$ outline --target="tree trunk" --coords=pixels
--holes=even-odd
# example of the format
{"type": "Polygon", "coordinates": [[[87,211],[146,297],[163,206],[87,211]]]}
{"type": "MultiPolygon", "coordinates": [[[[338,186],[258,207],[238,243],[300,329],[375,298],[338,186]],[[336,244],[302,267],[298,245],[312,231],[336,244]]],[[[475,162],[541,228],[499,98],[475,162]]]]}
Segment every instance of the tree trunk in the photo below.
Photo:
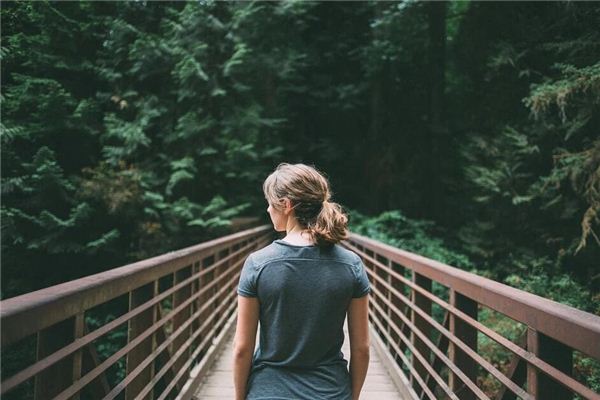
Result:
{"type": "Polygon", "coordinates": [[[425,170],[423,186],[424,204],[429,204],[430,218],[437,220],[442,218],[445,188],[443,187],[444,162],[444,152],[449,150],[447,140],[447,129],[444,116],[445,104],[444,94],[445,88],[445,62],[446,40],[446,15],[447,7],[445,2],[429,2],[427,6],[429,29],[429,103],[429,124],[428,128],[425,153],[428,158],[424,164],[425,170]]]}

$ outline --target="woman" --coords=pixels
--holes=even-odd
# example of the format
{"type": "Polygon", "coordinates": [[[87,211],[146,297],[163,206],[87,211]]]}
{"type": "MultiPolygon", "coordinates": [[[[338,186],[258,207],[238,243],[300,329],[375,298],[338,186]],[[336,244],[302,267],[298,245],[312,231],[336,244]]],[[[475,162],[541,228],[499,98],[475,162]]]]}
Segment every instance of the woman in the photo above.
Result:
{"type": "Polygon", "coordinates": [[[287,235],[250,254],[243,265],[238,288],[238,315],[234,342],[233,369],[236,400],[297,399],[315,400],[320,399],[357,400],[365,379],[369,361],[368,306],[369,283],[363,263],[357,254],[337,244],[348,237],[347,218],[337,203],[330,202],[331,193],[327,179],[313,167],[303,164],[281,163],[263,184],[263,191],[269,205],[267,209],[276,231],[285,231],[287,235]],[[346,313],[348,317],[348,328],[351,352],[349,366],[341,350],[344,339],[343,327],[346,313]],[[260,346],[254,351],[259,318],[260,322],[260,346]]]}

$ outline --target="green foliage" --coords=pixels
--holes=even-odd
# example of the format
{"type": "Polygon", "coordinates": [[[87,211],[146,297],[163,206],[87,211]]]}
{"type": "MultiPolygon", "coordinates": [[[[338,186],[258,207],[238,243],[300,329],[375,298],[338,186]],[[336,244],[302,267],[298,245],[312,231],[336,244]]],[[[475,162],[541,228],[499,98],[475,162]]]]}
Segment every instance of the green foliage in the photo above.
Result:
{"type": "MultiPolygon", "coordinates": [[[[127,332],[128,326],[126,323],[112,330],[98,340],[94,344],[100,362],[104,361],[122,348],[127,344],[127,332]]],[[[114,387],[125,378],[126,372],[126,357],[122,357],[113,364],[106,375],[110,386],[114,387]]],[[[117,318],[113,314],[108,314],[101,317],[93,315],[86,315],[86,324],[89,330],[93,331],[117,318]]]]}
{"type": "Polygon", "coordinates": [[[501,133],[489,140],[485,140],[480,137],[475,137],[462,149],[463,155],[468,161],[465,165],[465,176],[476,188],[479,194],[473,198],[476,202],[485,203],[502,201],[508,204],[516,205],[530,201],[531,197],[523,193],[522,183],[533,175],[525,169],[524,161],[530,159],[540,151],[537,145],[530,143],[528,136],[508,126],[501,133]]]}
{"type": "MultiPolygon", "coordinates": [[[[540,118],[541,114],[548,111],[553,104],[558,109],[562,123],[567,123],[567,108],[574,110],[582,121],[577,121],[580,127],[588,121],[594,108],[600,103],[600,63],[580,68],[567,64],[556,63],[554,67],[562,78],[555,79],[539,84],[534,84],[530,95],[523,100],[525,105],[530,108],[535,118],[540,118]]],[[[570,130],[564,140],[568,140],[574,131],[570,130]]]]}
{"type": "Polygon", "coordinates": [[[573,356],[574,360],[574,376],[577,380],[585,382],[590,389],[597,393],[600,392],[600,362],[583,355],[577,351],[573,356]]]}
{"type": "Polygon", "coordinates": [[[386,211],[377,216],[368,217],[355,210],[348,211],[352,231],[365,236],[414,253],[457,267],[465,269],[472,269],[473,265],[467,256],[451,248],[442,238],[443,234],[432,221],[408,219],[400,210],[386,211]]]}
{"type": "MultiPolygon", "coordinates": [[[[31,260],[31,265],[21,267],[35,275],[44,273],[37,258],[46,258],[43,265],[53,265],[56,275],[50,280],[35,280],[30,283],[40,286],[85,273],[84,269],[67,273],[70,263],[89,266],[88,273],[182,247],[228,232],[230,219],[261,206],[262,195],[248,199],[283,149],[274,132],[286,120],[269,114],[249,89],[263,66],[253,58],[252,39],[240,19],[253,8],[262,9],[262,5],[207,3],[171,4],[160,7],[138,3],[116,3],[104,6],[88,3],[60,4],[43,3],[13,3],[2,9],[3,33],[3,71],[1,140],[3,145],[3,248],[15,253],[5,258],[4,296],[30,290],[11,271],[25,259],[31,260]],[[48,254],[57,255],[55,260],[47,259],[48,254]]],[[[305,12],[303,6],[285,6],[264,10],[288,19],[305,12]]]]}
{"type": "MultiPolygon", "coordinates": [[[[72,253],[84,253],[89,250],[85,244],[78,241],[79,232],[89,219],[92,211],[90,205],[86,203],[73,204],[72,200],[75,188],[72,182],[65,178],[62,168],[57,164],[54,152],[47,147],[42,147],[35,155],[31,163],[22,163],[23,175],[16,177],[7,177],[3,184],[4,194],[13,198],[28,196],[28,202],[3,205],[2,209],[3,225],[5,229],[4,244],[9,243],[14,246],[22,246],[26,249],[45,252],[49,254],[72,253]],[[53,210],[44,206],[53,204],[60,206],[53,210]],[[65,204],[72,204],[70,209],[65,210],[65,204]]],[[[100,239],[94,239],[96,248],[100,239]]]]}
{"type": "Polygon", "coordinates": [[[589,291],[567,274],[555,274],[549,275],[546,269],[540,268],[533,270],[528,276],[511,275],[506,278],[506,283],[510,285],[534,294],[554,300],[570,306],[594,313],[600,314],[600,304],[597,300],[590,302],[590,295],[589,291]]]}
{"type": "MultiPolygon", "coordinates": [[[[2,146],[2,299],[203,241],[229,232],[229,221],[239,215],[265,215],[261,183],[280,161],[313,163],[327,173],[337,197],[352,207],[353,230],[402,248],[589,311],[598,312],[600,145],[598,138],[600,91],[600,6],[592,2],[501,3],[497,2],[357,2],[353,3],[285,1],[277,2],[4,2],[2,8],[2,69],[0,142],[2,146]],[[438,27],[445,50],[434,52],[438,27]],[[445,21],[431,18],[435,7],[445,12],[445,21]]],[[[582,359],[577,365],[581,374],[598,368],[582,359]]],[[[508,328],[495,316],[483,316],[500,329],[508,328]]],[[[501,365],[507,361],[499,352],[493,357],[501,365]]],[[[444,297],[444,288],[433,288],[444,297]]]]}
{"type": "MultiPolygon", "coordinates": [[[[368,217],[353,209],[347,209],[351,225],[352,232],[367,236],[401,249],[419,254],[447,264],[460,267],[491,279],[500,280],[498,272],[477,269],[466,254],[458,250],[450,249],[450,245],[442,239],[439,230],[429,221],[414,220],[406,217],[398,210],[384,212],[378,216],[368,217]]],[[[533,293],[582,310],[600,315],[600,296],[593,296],[586,287],[575,280],[568,274],[559,271],[549,258],[545,257],[540,258],[530,252],[514,253],[497,269],[505,271],[511,270],[516,272],[504,277],[503,282],[518,289],[533,293]]],[[[514,343],[521,341],[526,327],[503,315],[486,307],[479,307],[478,320],[483,324],[514,343]]],[[[478,333],[478,353],[481,354],[495,366],[506,373],[513,354],[483,333],[478,333]]],[[[574,364],[575,373],[594,390],[598,389],[598,378],[600,363],[576,353],[574,364]]],[[[478,378],[478,385],[487,393],[495,393],[502,387],[496,380],[481,374],[478,378]]],[[[448,289],[435,283],[432,289],[435,295],[448,301],[448,289]]],[[[433,306],[432,313],[434,319],[441,323],[445,312],[441,307],[433,306]]],[[[438,336],[438,332],[434,331],[434,336],[438,336]]]]}
{"type": "MultiPolygon", "coordinates": [[[[519,15],[514,29],[519,35],[486,33],[485,43],[479,43],[476,37],[482,28],[465,22],[457,42],[479,49],[486,66],[469,72],[466,82],[469,91],[487,92],[487,97],[467,103],[474,113],[482,113],[473,126],[473,131],[460,147],[467,193],[473,202],[467,207],[475,219],[459,228],[459,235],[465,248],[483,269],[494,270],[494,275],[501,280],[511,275],[526,276],[545,268],[550,277],[565,273],[575,282],[596,285],[597,267],[594,261],[600,254],[600,241],[597,237],[600,184],[599,167],[600,157],[597,126],[600,94],[598,61],[589,54],[598,54],[598,49],[591,39],[600,39],[597,31],[583,29],[598,18],[597,10],[587,7],[567,7],[559,3],[545,9],[543,18],[535,18],[526,23],[530,10],[525,7],[514,9],[488,7],[474,3],[465,19],[490,17],[490,26],[512,15],[519,15]],[[553,16],[558,23],[549,31],[544,30],[542,21],[553,16]],[[569,30],[575,20],[580,21],[582,30],[569,30]],[[535,47],[526,39],[531,35],[541,44],[535,47]],[[468,79],[479,79],[482,75],[487,77],[483,82],[468,79]],[[514,107],[519,102],[526,107],[514,107]]],[[[584,307],[583,298],[574,302],[584,307]]],[[[561,290],[550,285],[547,290],[561,290]]]]}
{"type": "MultiPolygon", "coordinates": [[[[581,237],[575,252],[579,251],[586,246],[588,237],[591,236],[595,239],[596,245],[600,246],[600,240],[593,228],[600,226],[600,163],[600,139],[598,139],[598,128],[590,123],[600,108],[600,62],[580,69],[572,65],[556,64],[561,77],[535,86],[529,96],[523,100],[537,119],[554,105],[558,110],[562,127],[565,132],[565,147],[576,148],[575,152],[563,147],[557,148],[554,155],[554,167],[549,175],[542,178],[540,183],[534,189],[540,197],[549,185],[559,186],[566,182],[570,184],[575,194],[587,203],[581,224],[581,237]],[[576,146],[570,145],[574,135],[580,139],[576,146]],[[567,108],[574,114],[574,118],[567,118],[567,108]]],[[[553,199],[559,202],[558,196],[553,199]]]]}

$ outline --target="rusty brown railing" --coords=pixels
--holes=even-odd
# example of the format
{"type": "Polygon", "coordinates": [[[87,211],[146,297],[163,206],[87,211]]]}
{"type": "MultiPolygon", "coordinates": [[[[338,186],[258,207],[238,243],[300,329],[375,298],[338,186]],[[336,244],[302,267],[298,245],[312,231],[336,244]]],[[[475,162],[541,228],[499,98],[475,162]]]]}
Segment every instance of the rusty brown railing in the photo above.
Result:
{"type": "Polygon", "coordinates": [[[405,386],[404,396],[419,399],[525,399],[558,400],[580,398],[599,400],[600,396],[585,385],[585,379],[575,379],[573,372],[574,353],[581,357],[600,361],[600,317],[564,305],[393,247],[357,234],[352,234],[343,244],[361,256],[365,264],[373,289],[370,300],[369,320],[377,336],[371,340],[380,340],[388,351],[399,387],[405,386]],[[512,340],[491,329],[477,318],[485,312],[506,320],[515,327],[522,327],[522,336],[512,340]],[[491,364],[488,353],[477,347],[484,338],[509,356],[509,362],[501,366],[491,364]],[[496,386],[492,394],[482,388],[482,377],[492,381],[496,386]]]}
{"type": "MultiPolygon", "coordinates": [[[[235,320],[236,289],[242,264],[248,254],[264,246],[273,238],[272,226],[265,225],[98,274],[37,291],[0,302],[2,357],[20,347],[35,349],[35,354],[15,373],[7,378],[5,357],[0,392],[3,399],[180,399],[190,400],[235,320]],[[124,338],[107,359],[101,360],[96,347],[110,334],[124,338]],[[108,370],[122,361],[123,376],[112,385],[107,378],[108,370]],[[107,315],[116,309],[123,310],[119,316],[107,315]],[[21,390],[28,385],[31,391],[26,397],[21,390]],[[90,329],[89,321],[104,322],[90,329]]],[[[587,387],[585,380],[573,373],[574,356],[600,361],[600,317],[510,287],[356,234],[341,244],[360,255],[365,262],[373,290],[370,301],[369,317],[373,341],[387,350],[384,361],[404,398],[421,399],[531,399],[556,400],[580,398],[599,400],[600,396],[587,387]],[[490,328],[482,316],[493,314],[497,321],[503,318],[519,335],[509,337],[490,328]],[[494,364],[489,356],[490,348],[482,348],[483,338],[505,353],[508,360],[504,365],[494,364]],[[495,383],[495,388],[485,387],[484,379],[495,383]]]]}
{"type": "Polygon", "coordinates": [[[189,399],[215,355],[214,350],[235,319],[236,287],[242,265],[247,255],[268,243],[272,236],[272,226],[264,225],[101,273],[8,299],[0,302],[1,341],[3,357],[15,347],[34,344],[35,357],[12,376],[1,378],[0,395],[4,398],[26,398],[19,389],[29,384],[35,399],[153,399],[189,399]],[[95,341],[106,335],[116,334],[123,324],[127,324],[122,347],[104,360],[100,360],[95,341]],[[92,330],[88,326],[89,313],[106,318],[106,313],[120,305],[124,313],[92,330]],[[107,370],[124,359],[125,375],[113,388],[106,378],[107,370]]]}

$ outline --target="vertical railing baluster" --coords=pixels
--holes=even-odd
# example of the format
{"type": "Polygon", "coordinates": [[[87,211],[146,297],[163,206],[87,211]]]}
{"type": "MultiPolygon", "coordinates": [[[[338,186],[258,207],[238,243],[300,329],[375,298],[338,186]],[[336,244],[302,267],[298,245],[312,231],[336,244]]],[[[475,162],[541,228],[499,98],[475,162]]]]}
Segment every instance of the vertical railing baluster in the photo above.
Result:
{"type": "MultiPolygon", "coordinates": [[[[388,315],[389,307],[386,303],[388,296],[389,291],[384,283],[380,283],[380,292],[379,303],[382,310],[381,320],[381,324],[383,328],[387,332],[389,332],[389,321],[387,317],[388,315]]],[[[387,272],[384,267],[382,267],[376,264],[377,265],[378,273],[379,278],[386,282],[387,282],[387,272]]],[[[385,264],[384,258],[377,253],[375,253],[375,260],[380,263],[385,264]]],[[[382,338],[388,349],[389,349],[391,345],[388,340],[387,336],[382,338]]]]}
{"type": "MultiPolygon", "coordinates": [[[[35,376],[34,381],[34,400],[50,399],[54,397],[67,387],[72,384],[73,359],[73,355],[70,355],[44,370],[35,376]]],[[[73,341],[75,330],[75,316],[64,320],[38,332],[37,337],[37,360],[40,360],[62,348],[73,341]]]]}
{"type": "MultiPolygon", "coordinates": [[[[78,349],[73,355],[73,374],[72,381],[75,382],[81,378],[83,362],[83,352],[85,348],[78,349]]],[[[75,315],[74,324],[74,339],[81,338],[85,333],[85,321],[84,312],[81,312],[75,315]]],[[[73,400],[80,400],[80,394],[79,392],[71,398],[73,400]]]]}
{"type": "MultiPolygon", "coordinates": [[[[218,321],[221,311],[217,311],[217,309],[220,304],[220,298],[217,297],[217,293],[221,288],[224,283],[223,281],[218,281],[213,288],[212,293],[211,299],[212,307],[212,313],[214,317],[213,321],[218,321]]],[[[220,249],[215,252],[215,264],[221,260],[225,257],[225,249],[220,249]]],[[[213,275],[213,280],[218,280],[222,271],[222,264],[214,270],[213,275]]],[[[217,329],[213,329],[212,331],[213,341],[219,335],[220,330],[217,326],[217,329]]]]}
{"type": "MultiPolygon", "coordinates": [[[[208,349],[219,348],[221,340],[217,343],[209,337],[203,349],[197,347],[209,331],[221,339],[227,320],[216,323],[218,319],[225,317],[224,310],[212,315],[216,308],[226,302],[231,308],[235,289],[229,281],[238,271],[229,269],[245,255],[237,255],[207,275],[191,281],[189,285],[171,293],[159,302],[114,326],[111,331],[101,333],[107,337],[97,338],[76,349],[64,349],[91,333],[86,323],[92,313],[113,309],[119,318],[156,298],[161,289],[178,284],[204,269],[204,260],[218,261],[247,245],[256,243],[269,226],[212,241],[207,245],[195,246],[120,268],[70,282],[17,299],[5,299],[2,320],[6,325],[2,333],[2,353],[19,354],[20,346],[33,347],[35,360],[17,361],[24,369],[10,376],[3,376],[2,399],[7,392],[9,397],[19,397],[24,392],[35,400],[68,397],[75,400],[114,397],[125,399],[153,399],[156,392],[171,384],[176,374],[181,373],[179,383],[190,378],[181,367],[197,349],[197,359],[205,357],[208,349]],[[112,359],[112,365],[103,365],[106,361],[99,356],[100,346],[114,334],[119,334],[121,328],[126,332],[125,347],[148,332],[143,341],[127,351],[120,345],[119,359],[112,359]],[[216,278],[223,277],[220,283],[175,314],[167,315],[216,278]],[[184,345],[203,322],[216,316],[215,323],[208,326],[191,345],[184,345]],[[174,361],[158,382],[154,382],[155,372],[169,361],[174,361]],[[123,371],[117,372],[118,376],[126,376],[119,382],[108,382],[110,378],[123,362],[123,371]],[[189,320],[192,314],[205,305],[210,302],[209,308],[193,321],[189,320]],[[158,319],[165,316],[172,317],[162,326],[149,333],[158,319]],[[159,355],[155,353],[157,347],[170,339],[174,341],[159,355]],[[185,323],[191,324],[176,339],[171,335],[185,323]],[[145,396],[139,396],[148,383],[157,384],[145,396]],[[216,293],[227,284],[229,290],[216,298],[216,293]],[[182,353],[175,361],[172,355],[183,348],[182,353]]],[[[166,398],[177,392],[177,388],[169,388],[166,398]]],[[[16,368],[7,368],[7,375],[16,368]]]]}
{"type": "MultiPolygon", "coordinates": [[[[477,362],[450,341],[449,349],[450,360],[472,381],[477,383],[477,362]]],[[[477,330],[473,327],[451,313],[449,322],[450,332],[472,349],[477,351],[477,330]]],[[[450,299],[450,304],[477,321],[478,315],[478,303],[451,288],[449,293],[450,299]]],[[[454,373],[449,372],[449,385],[452,391],[456,393],[461,400],[470,400],[476,398],[474,393],[469,390],[459,378],[454,373]]]]}
{"type": "MultiPolygon", "coordinates": [[[[391,308],[386,304],[387,312],[387,333],[391,338],[392,332],[392,313],[391,308]]],[[[386,297],[389,304],[392,304],[392,292],[386,287],[386,297]]],[[[386,283],[392,288],[392,278],[390,273],[386,270],[386,283]]],[[[387,267],[391,269],[391,260],[386,258],[385,263],[387,267]]],[[[391,343],[388,343],[388,350],[392,349],[391,343]]]]}
{"type": "MultiPolygon", "coordinates": [[[[155,312],[152,307],[131,318],[128,322],[127,337],[127,344],[143,333],[155,323],[155,312]]],[[[126,358],[126,373],[127,375],[137,367],[147,356],[153,352],[154,341],[152,337],[148,337],[135,347],[128,352],[126,358]]],[[[134,290],[129,293],[129,310],[132,310],[156,296],[157,290],[156,282],[151,282],[134,290]]],[[[125,399],[127,400],[135,398],[152,378],[154,372],[151,364],[147,367],[128,384],[125,389],[125,399]]],[[[146,397],[146,399],[152,399],[152,390],[146,397]]]]}
{"type": "MultiPolygon", "coordinates": [[[[527,346],[528,350],[556,368],[560,370],[568,375],[572,375],[573,361],[573,353],[572,349],[557,341],[528,326],[527,335],[527,346]]],[[[527,364],[527,389],[534,399],[548,399],[552,398],[569,400],[573,398],[572,392],[545,374],[539,372],[531,364],[527,364]]]]}
{"type": "MultiPolygon", "coordinates": [[[[409,331],[401,318],[396,313],[392,313],[392,323],[403,333],[408,337],[409,335],[409,331]]],[[[406,304],[398,296],[392,295],[392,304],[399,310],[406,315],[406,304]]],[[[392,287],[402,294],[405,294],[405,285],[398,279],[394,278],[392,281],[392,287]]],[[[406,268],[399,264],[392,262],[391,267],[394,272],[404,277],[405,275],[406,268]]],[[[405,342],[400,337],[400,335],[395,334],[397,337],[397,344],[400,350],[405,354],[407,346],[405,342]]],[[[407,368],[398,356],[396,360],[403,369],[407,368]]]]}
{"type": "MultiPolygon", "coordinates": [[[[414,306],[419,308],[424,311],[427,315],[431,315],[432,307],[431,300],[419,293],[413,289],[411,299],[414,306]]],[[[431,338],[431,327],[428,322],[412,309],[411,312],[411,321],[418,330],[424,334],[427,338],[431,338]]],[[[425,368],[416,358],[414,354],[412,356],[412,364],[413,370],[411,374],[411,378],[412,384],[417,393],[421,393],[420,387],[416,380],[413,378],[413,374],[417,374],[425,380],[427,373],[425,368]]],[[[429,349],[425,343],[411,329],[411,343],[420,354],[427,360],[429,360],[429,349]]],[[[432,289],[432,280],[413,271],[412,280],[414,284],[430,292],[432,289]]]]}
{"type": "MultiPolygon", "coordinates": [[[[527,366],[527,389],[529,394],[531,394],[534,399],[539,399],[538,391],[538,375],[536,369],[532,365],[528,363],[527,366]]],[[[537,355],[539,354],[539,350],[537,332],[536,330],[530,327],[527,327],[527,350],[537,355]]]]}
{"type": "MultiPolygon", "coordinates": [[[[225,261],[218,269],[217,276],[222,278],[221,282],[219,286],[219,291],[225,285],[227,281],[227,277],[224,276],[228,270],[230,265],[230,261],[225,261]]],[[[226,300],[230,293],[226,289],[219,297],[216,304],[220,305],[226,300]]],[[[222,259],[227,257],[231,252],[230,248],[228,247],[222,250],[220,258],[222,259]]],[[[225,325],[227,321],[225,319],[217,329],[216,334],[220,333],[222,329],[225,325]]],[[[220,314],[216,319],[218,320],[220,318],[220,314]]],[[[225,313],[225,310],[221,311],[225,313]]]]}
{"type": "MultiPolygon", "coordinates": [[[[212,313],[214,308],[214,303],[211,302],[214,289],[210,289],[205,291],[200,297],[200,306],[208,305],[200,315],[200,322],[206,321],[212,313]]],[[[200,286],[202,290],[209,285],[214,278],[214,270],[210,272],[206,272],[201,279],[200,286]]],[[[211,252],[210,256],[203,259],[203,269],[205,270],[211,267],[215,261],[215,254],[211,252]]],[[[206,347],[200,353],[200,357],[201,359],[212,343],[211,341],[207,341],[204,346],[206,347]]],[[[210,324],[204,328],[204,332],[199,335],[202,341],[206,336],[206,332],[209,332],[210,328],[210,324]]]]}
{"type": "MultiPolygon", "coordinates": [[[[191,295],[191,285],[186,285],[173,293],[173,309],[177,308],[182,303],[189,299],[191,295]]],[[[192,310],[192,305],[190,304],[173,317],[173,333],[190,318],[192,310]]],[[[172,354],[175,354],[191,335],[190,325],[172,342],[173,350],[172,354]]],[[[187,279],[191,276],[192,270],[192,266],[190,265],[175,272],[174,277],[174,286],[187,279]]],[[[182,366],[188,359],[190,354],[190,347],[188,347],[175,363],[173,364],[172,368],[175,374],[177,374],[182,366]]]]}
{"type": "MultiPolygon", "coordinates": [[[[365,267],[371,270],[375,276],[379,276],[379,270],[378,266],[370,261],[366,260],[364,262],[365,267]]],[[[373,289],[377,294],[381,293],[381,289],[380,284],[377,279],[373,279],[372,283],[373,289]]],[[[375,307],[371,307],[371,311],[373,318],[377,318],[380,322],[383,316],[377,316],[379,312],[375,307]]],[[[387,342],[384,337],[383,332],[380,332],[380,327],[374,324],[374,329],[379,335],[382,339],[383,342],[387,344],[387,342]]],[[[375,253],[370,249],[365,247],[364,250],[365,253],[372,258],[375,258],[375,253]]],[[[371,300],[381,306],[381,299],[377,296],[373,296],[371,300]]]]}
{"type": "MultiPolygon", "coordinates": [[[[201,278],[196,278],[193,282],[191,291],[193,296],[200,290],[201,286],[201,278]]],[[[192,270],[192,274],[196,275],[200,272],[201,268],[201,260],[193,263],[192,270]]],[[[192,314],[195,314],[201,306],[200,300],[197,297],[192,303],[192,314]]],[[[191,325],[192,332],[196,332],[200,325],[200,321],[199,318],[195,318],[191,325]]],[[[193,342],[191,346],[192,351],[196,349],[202,339],[199,335],[193,342]]],[[[191,364],[192,368],[197,364],[194,360],[191,364]]]]}
{"type": "MultiPolygon", "coordinates": [[[[99,377],[93,380],[89,384],[84,391],[87,394],[85,400],[94,400],[101,399],[109,393],[111,389],[105,371],[99,377]]],[[[89,371],[95,368],[101,363],[100,358],[93,343],[89,344],[83,348],[82,367],[83,371],[89,371]]],[[[90,333],[87,323],[84,318],[83,328],[84,330],[84,336],[90,333]]]]}

